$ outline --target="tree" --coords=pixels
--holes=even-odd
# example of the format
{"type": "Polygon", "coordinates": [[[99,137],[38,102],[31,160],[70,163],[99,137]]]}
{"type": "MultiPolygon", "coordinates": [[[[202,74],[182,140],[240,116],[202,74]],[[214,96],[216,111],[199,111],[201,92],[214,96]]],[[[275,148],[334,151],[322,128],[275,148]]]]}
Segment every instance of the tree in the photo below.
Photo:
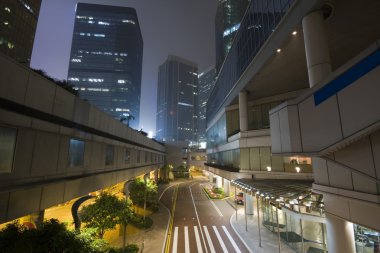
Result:
{"type": "Polygon", "coordinates": [[[122,122],[127,121],[127,126],[131,125],[130,124],[130,121],[135,119],[135,117],[133,115],[129,114],[127,116],[120,118],[120,122],[124,123],[122,122]]]}
{"type": "Polygon", "coordinates": [[[118,223],[118,215],[120,212],[120,202],[117,197],[107,193],[101,193],[101,195],[96,199],[94,204],[89,205],[83,208],[80,212],[81,221],[85,222],[85,227],[90,228],[96,228],[99,238],[103,238],[104,234],[107,230],[113,229],[118,223]]]}
{"type": "Polygon", "coordinates": [[[129,185],[130,197],[133,203],[134,204],[138,206],[143,207],[144,206],[145,196],[144,196],[146,193],[146,200],[147,208],[148,208],[154,211],[158,208],[158,190],[157,186],[154,182],[154,181],[149,180],[148,179],[146,185],[143,179],[136,179],[129,185]]]}
{"type": "Polygon", "coordinates": [[[78,238],[76,233],[68,230],[65,225],[54,219],[44,222],[36,229],[28,229],[17,223],[10,224],[0,232],[0,252],[15,252],[19,253],[40,252],[54,252],[58,253],[62,252],[72,253],[76,252],[77,253],[93,252],[99,253],[104,251],[93,251],[89,243],[78,238]]]}
{"type": "Polygon", "coordinates": [[[120,200],[120,209],[117,215],[118,219],[118,224],[122,225],[124,230],[123,235],[123,253],[125,252],[126,244],[126,234],[127,226],[131,221],[133,219],[134,215],[133,211],[131,209],[131,202],[128,200],[120,200]]]}

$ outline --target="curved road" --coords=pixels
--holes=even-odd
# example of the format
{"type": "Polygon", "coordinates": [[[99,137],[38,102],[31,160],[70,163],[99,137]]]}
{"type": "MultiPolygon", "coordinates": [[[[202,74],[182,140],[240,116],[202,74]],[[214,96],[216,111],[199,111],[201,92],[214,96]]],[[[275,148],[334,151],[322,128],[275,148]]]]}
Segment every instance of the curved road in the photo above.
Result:
{"type": "Polygon", "coordinates": [[[208,182],[197,180],[181,182],[176,185],[169,188],[162,196],[161,201],[174,214],[171,218],[166,244],[165,253],[188,253],[192,252],[205,253],[230,253],[235,252],[240,253],[247,253],[249,252],[234,231],[229,222],[234,210],[226,201],[220,200],[210,200],[204,192],[202,187],[208,182]]]}

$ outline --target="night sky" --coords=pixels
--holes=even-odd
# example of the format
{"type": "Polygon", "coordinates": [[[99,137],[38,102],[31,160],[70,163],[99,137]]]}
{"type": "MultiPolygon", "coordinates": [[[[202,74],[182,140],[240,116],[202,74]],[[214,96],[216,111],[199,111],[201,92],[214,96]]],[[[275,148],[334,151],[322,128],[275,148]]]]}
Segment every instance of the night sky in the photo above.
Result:
{"type": "MultiPolygon", "coordinates": [[[[140,127],[145,131],[155,131],[156,121],[156,102],[158,66],[164,62],[169,54],[174,54],[198,63],[199,72],[215,64],[214,19],[218,0],[87,0],[79,2],[105,4],[130,7],[136,8],[144,43],[141,104],[140,109],[140,127]]],[[[75,6],[78,0],[43,0],[41,8],[33,51],[31,67],[45,70],[50,76],[60,79],[66,79],[67,75],[70,53],[75,13],[75,6]]]]}

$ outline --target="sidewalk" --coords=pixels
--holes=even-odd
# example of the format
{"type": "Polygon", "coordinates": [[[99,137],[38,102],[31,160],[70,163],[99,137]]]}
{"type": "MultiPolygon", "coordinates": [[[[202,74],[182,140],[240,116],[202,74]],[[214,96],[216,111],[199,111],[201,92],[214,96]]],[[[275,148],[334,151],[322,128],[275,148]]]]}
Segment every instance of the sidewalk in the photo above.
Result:
{"type": "Polygon", "coordinates": [[[165,243],[166,230],[167,228],[169,217],[169,211],[165,206],[160,203],[160,207],[158,211],[150,216],[153,221],[152,227],[146,230],[142,230],[137,234],[127,237],[127,243],[131,244],[132,243],[139,245],[140,251],[138,252],[162,253],[163,244],[165,243]]]}
{"type": "MultiPolygon", "coordinates": [[[[233,228],[240,238],[250,250],[251,252],[258,253],[279,253],[278,243],[278,239],[277,234],[270,231],[261,224],[260,226],[261,232],[261,243],[262,247],[259,247],[259,237],[256,208],[254,211],[254,215],[247,215],[247,231],[246,233],[245,225],[244,206],[238,206],[238,216],[236,221],[236,215],[234,214],[231,216],[230,223],[233,228]]],[[[285,242],[281,241],[281,253],[294,253],[295,251],[285,244],[285,242]]],[[[260,221],[262,224],[262,216],[260,213],[260,221]]],[[[231,204],[232,200],[226,200],[231,204]]],[[[232,203],[233,207],[235,205],[232,203]]]]}

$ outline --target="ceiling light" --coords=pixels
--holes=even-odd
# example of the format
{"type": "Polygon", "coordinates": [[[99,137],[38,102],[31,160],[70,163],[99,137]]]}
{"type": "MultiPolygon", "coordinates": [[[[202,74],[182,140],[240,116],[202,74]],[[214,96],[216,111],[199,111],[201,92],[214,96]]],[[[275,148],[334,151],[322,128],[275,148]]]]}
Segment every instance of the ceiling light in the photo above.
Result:
{"type": "Polygon", "coordinates": [[[278,53],[282,52],[281,51],[280,47],[279,49],[276,50],[277,52],[278,53]]]}
{"type": "Polygon", "coordinates": [[[297,33],[297,31],[293,31],[292,34],[292,35],[296,35],[297,33]]]}

